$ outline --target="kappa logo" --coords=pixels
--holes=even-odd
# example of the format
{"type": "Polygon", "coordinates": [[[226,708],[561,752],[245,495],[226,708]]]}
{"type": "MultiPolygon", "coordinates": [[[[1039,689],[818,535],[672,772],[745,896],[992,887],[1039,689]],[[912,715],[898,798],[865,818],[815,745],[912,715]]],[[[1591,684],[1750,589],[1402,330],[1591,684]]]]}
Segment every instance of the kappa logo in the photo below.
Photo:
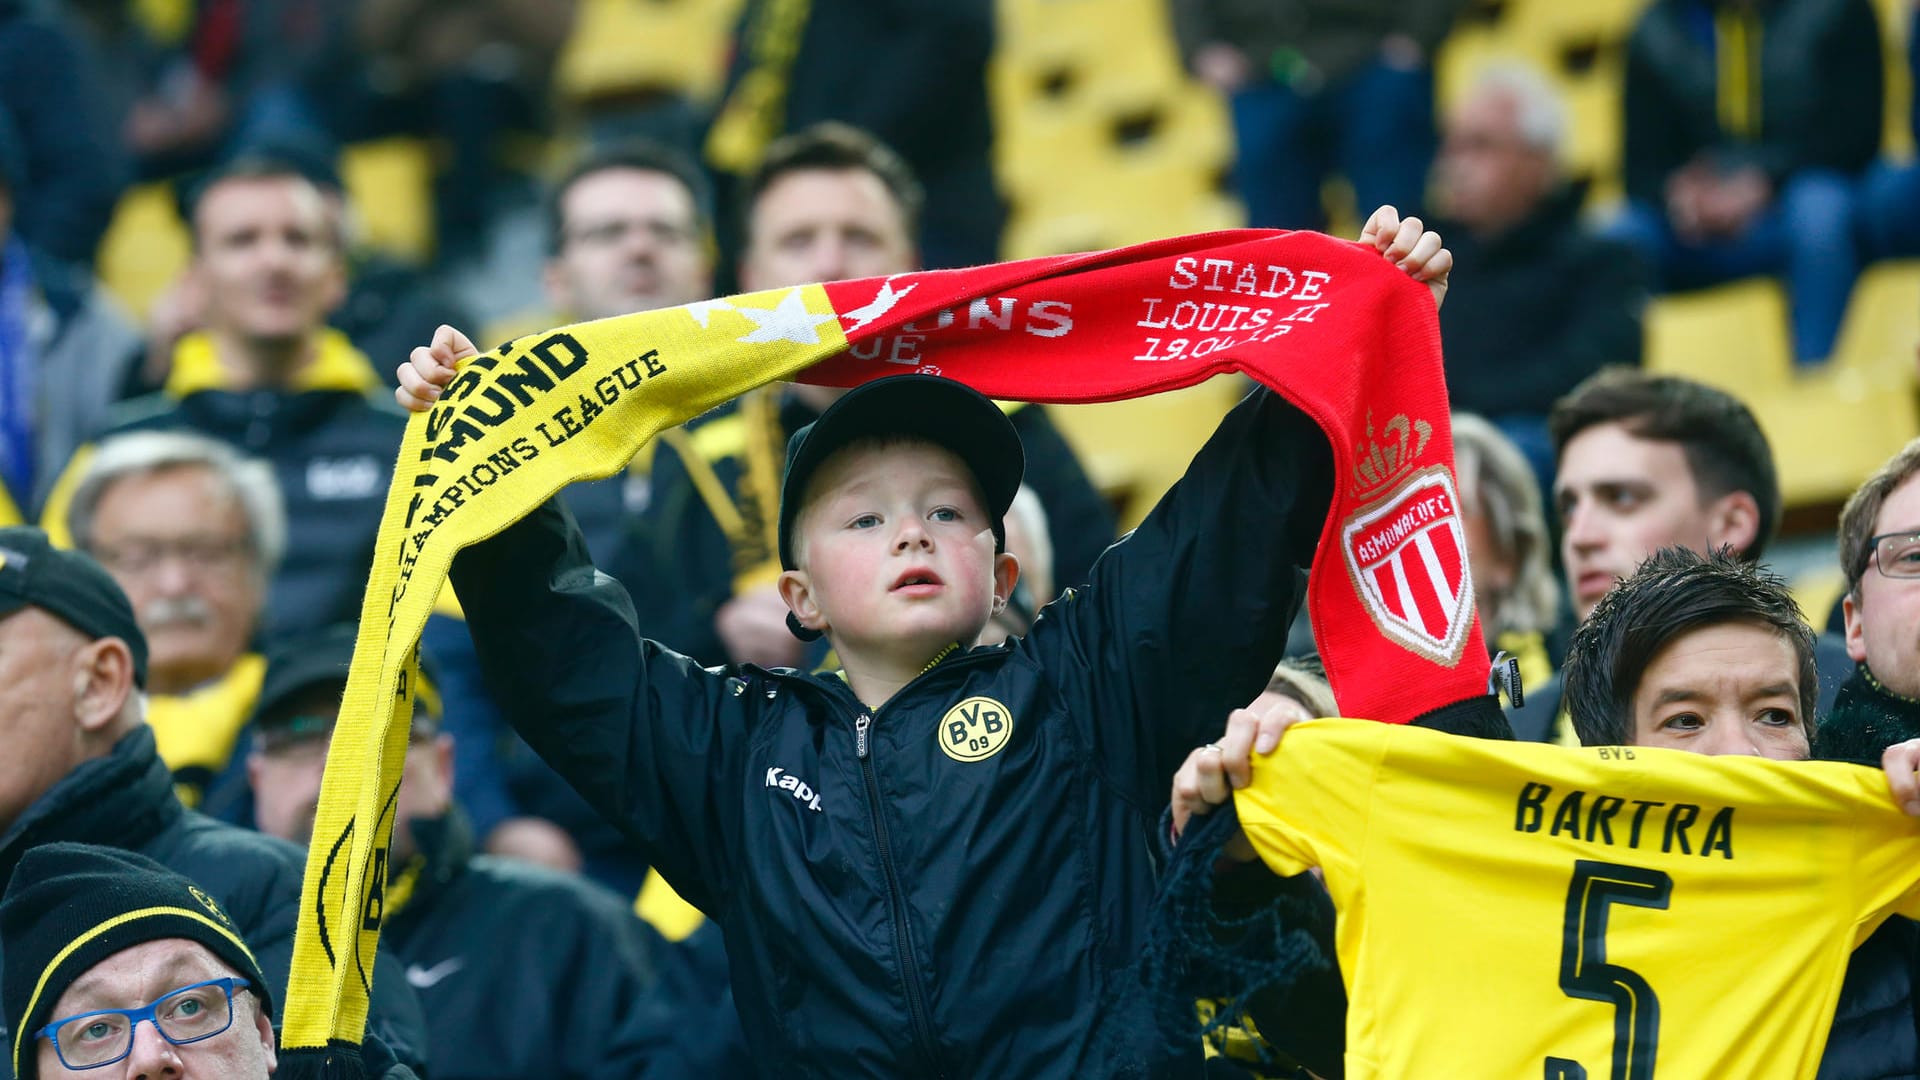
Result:
{"type": "Polygon", "coordinates": [[[977,762],[992,756],[1004,748],[1009,740],[1014,726],[1012,714],[1005,705],[992,698],[975,696],[965,699],[951,708],[942,719],[937,729],[937,739],[941,749],[948,757],[960,762],[977,762]]]}
{"type": "Polygon", "coordinates": [[[795,776],[788,773],[781,767],[771,767],[766,770],[764,786],[789,792],[800,803],[815,812],[823,812],[819,793],[795,776]]]}
{"type": "Polygon", "coordinates": [[[1473,619],[1473,594],[1454,484],[1448,468],[1437,465],[1411,473],[1389,493],[1353,514],[1343,526],[1341,549],[1355,589],[1379,630],[1393,641],[1434,662],[1451,667],[1459,661],[1473,619]]]}

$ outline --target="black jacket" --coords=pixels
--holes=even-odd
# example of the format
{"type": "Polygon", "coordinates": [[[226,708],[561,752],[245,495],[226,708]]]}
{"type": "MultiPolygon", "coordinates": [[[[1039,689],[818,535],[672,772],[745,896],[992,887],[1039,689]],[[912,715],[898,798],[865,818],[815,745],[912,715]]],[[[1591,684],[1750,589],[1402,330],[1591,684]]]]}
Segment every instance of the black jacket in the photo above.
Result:
{"type": "MultiPolygon", "coordinates": [[[[643,527],[632,532],[630,545],[614,559],[600,561],[631,590],[637,606],[648,612],[648,635],[710,666],[730,660],[714,625],[715,613],[733,595],[737,561],[778,560],[775,552],[736,552],[675,449],[663,441],[657,445],[651,473],[652,493],[643,527]]],[[[1116,526],[1111,508],[1093,487],[1079,461],[1042,406],[1026,404],[1009,415],[1026,451],[1026,481],[1046,510],[1054,561],[1054,580],[1063,588],[1086,583],[1095,559],[1115,540],[1116,526]]],[[[820,415],[788,393],[778,405],[777,469],[790,435],[820,415]]],[[[743,453],[730,447],[706,461],[731,500],[742,502],[743,453]]],[[[720,421],[746,417],[734,404],[717,409],[688,426],[690,433],[720,421]]],[[[568,508],[579,511],[571,492],[567,493],[568,508]]],[[[1054,598],[1033,597],[1036,608],[1054,598]]],[[[692,436],[692,445],[701,448],[700,435],[692,436]]]]}
{"type": "MultiPolygon", "coordinates": [[[[211,893],[232,918],[273,986],[283,1014],[306,855],[296,845],[216,821],[184,808],[174,794],[172,776],[157,755],[151,731],[143,725],[121,738],[108,755],[82,764],[32,804],[0,839],[0,890],[27,850],[41,844],[63,840],[111,846],[138,852],[187,877],[211,893]]],[[[402,978],[397,960],[383,950],[376,974],[365,1057],[372,1075],[396,1079],[423,1070],[426,1028],[419,1003],[402,978]]],[[[0,1076],[10,1070],[0,1063],[0,1076]]]]}
{"type": "Polygon", "coordinates": [[[1023,640],[945,655],[877,710],[860,702],[841,679],[750,667],[707,670],[647,639],[622,586],[590,565],[565,510],[550,505],[455,558],[453,576],[481,659],[508,716],[529,742],[642,848],[675,889],[724,928],[735,997],[751,1045],[769,1071],[798,1076],[1056,1077],[1179,1074],[1198,1062],[1165,1058],[1134,973],[1152,903],[1154,827],[1176,766],[1262,688],[1281,654],[1298,597],[1297,568],[1311,559],[1330,502],[1331,454],[1317,426],[1276,396],[1259,389],[1233,411],[1148,519],[1095,563],[1091,584],[1052,603],[1023,640]],[[987,757],[963,760],[998,723],[1007,728],[987,757]]]}
{"type": "Polygon", "coordinates": [[[177,399],[158,394],[127,403],[106,436],[134,431],[183,429],[216,439],[272,465],[282,495],[288,524],[286,553],[271,585],[262,632],[269,636],[299,633],[357,619],[395,457],[407,419],[396,407],[357,390],[313,390],[293,393],[207,389],[177,399]]]}
{"type": "Polygon", "coordinates": [[[1624,81],[1624,178],[1627,195],[1657,208],[1665,205],[1664,186],[1669,175],[1702,154],[1727,167],[1752,165],[1763,169],[1776,184],[1800,169],[1819,168],[1851,173],[1862,170],[1877,154],[1882,138],[1884,62],[1872,0],[1757,0],[1747,20],[1729,13],[1740,5],[1724,0],[1657,0],[1643,14],[1628,41],[1624,81]],[[1748,22],[1745,37],[1759,42],[1755,80],[1722,79],[1718,58],[1737,34],[1723,35],[1715,23],[1730,27],[1728,20],[1748,22]],[[1743,133],[1722,124],[1742,116],[1752,127],[1743,133]]]}
{"type": "MultiPolygon", "coordinates": [[[[524,862],[473,854],[471,832],[457,811],[442,818],[410,822],[419,853],[399,868],[389,886],[383,939],[399,956],[426,1013],[434,1080],[482,1080],[532,1077],[581,1078],[656,1076],[679,1064],[673,1044],[689,1018],[666,992],[676,988],[673,948],[618,897],[576,875],[555,873],[524,862]]],[[[701,1043],[714,1041],[711,1032],[694,1026],[701,1043]]]]}
{"type": "Polygon", "coordinates": [[[1651,284],[1645,266],[1630,246],[1598,236],[1581,226],[1578,215],[1583,189],[1572,185],[1553,193],[1528,219],[1500,236],[1483,239],[1459,226],[1442,225],[1460,272],[1440,314],[1447,384],[1452,408],[1494,417],[1517,414],[1545,416],[1556,400],[1606,364],[1639,365],[1642,351],[1642,316],[1651,284]]]}

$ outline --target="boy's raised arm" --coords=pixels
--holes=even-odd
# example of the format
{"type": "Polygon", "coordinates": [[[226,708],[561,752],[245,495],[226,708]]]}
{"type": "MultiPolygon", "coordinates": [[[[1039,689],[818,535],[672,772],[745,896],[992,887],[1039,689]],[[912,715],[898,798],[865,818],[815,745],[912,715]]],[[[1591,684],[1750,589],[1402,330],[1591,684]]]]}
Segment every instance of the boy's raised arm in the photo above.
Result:
{"type": "MultiPolygon", "coordinates": [[[[682,896],[704,911],[714,912],[727,886],[726,851],[734,850],[712,786],[745,743],[742,706],[725,679],[644,638],[625,587],[593,566],[576,523],[556,498],[496,535],[456,554],[449,575],[463,608],[487,684],[515,728],[538,753],[598,810],[636,841],[682,896]]],[[[398,401],[413,412],[429,409],[462,361],[478,353],[461,332],[444,326],[399,369],[398,401]]]]}

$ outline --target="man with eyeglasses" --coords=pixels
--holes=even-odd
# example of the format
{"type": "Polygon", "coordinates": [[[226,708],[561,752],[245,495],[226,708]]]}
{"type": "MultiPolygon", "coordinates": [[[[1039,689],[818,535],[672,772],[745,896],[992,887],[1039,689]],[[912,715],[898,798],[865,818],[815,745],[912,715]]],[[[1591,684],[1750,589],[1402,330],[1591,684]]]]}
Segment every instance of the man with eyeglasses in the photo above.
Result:
{"type": "Polygon", "coordinates": [[[1892,457],[1849,498],[1842,511],[1839,528],[1839,553],[1847,589],[1842,601],[1847,651],[1858,666],[1817,730],[1816,747],[1823,757],[1876,762],[1887,747],[1920,736],[1920,440],[1915,440],[1892,457]]]}
{"type": "Polygon", "coordinates": [[[15,1035],[8,1049],[14,1073],[23,1080],[70,1076],[262,1080],[277,1068],[273,990],[223,907],[190,880],[140,855],[92,845],[56,842],[35,849],[23,859],[0,903],[0,938],[6,945],[3,982],[5,1016],[15,1035]]]}
{"type": "Polygon", "coordinates": [[[87,461],[70,503],[67,524],[76,546],[102,563],[131,601],[150,652],[147,720],[184,803],[228,820],[243,820],[227,808],[246,791],[238,766],[228,771],[237,738],[258,693],[266,661],[252,651],[274,573],[289,540],[280,490],[267,463],[245,458],[221,442],[185,431],[130,432],[103,440],[87,461]]]}
{"type": "MultiPolygon", "coordinates": [[[[256,832],[218,822],[181,806],[170,771],[156,751],[154,734],[141,717],[147,703],[148,647],[126,595],[94,559],[81,552],[57,549],[38,528],[0,527],[0,887],[41,847],[62,843],[100,844],[143,855],[194,881],[233,923],[277,988],[288,980],[305,861],[302,849],[256,832]]],[[[373,1076],[385,1069],[388,1050],[409,1064],[424,1061],[425,1023],[399,963],[384,951],[374,977],[366,1056],[373,1076]]],[[[12,962],[17,937],[0,931],[0,962],[12,962]]],[[[18,1031],[0,1023],[0,1043],[10,1046],[18,1031]]],[[[0,1057],[0,1080],[10,1077],[9,1057],[0,1057]]]]}

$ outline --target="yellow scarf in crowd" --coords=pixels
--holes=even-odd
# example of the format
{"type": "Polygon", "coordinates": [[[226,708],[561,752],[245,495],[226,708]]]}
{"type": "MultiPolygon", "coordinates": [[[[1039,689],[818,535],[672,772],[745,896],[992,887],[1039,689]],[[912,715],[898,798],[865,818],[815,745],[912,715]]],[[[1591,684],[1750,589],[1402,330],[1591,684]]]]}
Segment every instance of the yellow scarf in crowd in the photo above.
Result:
{"type": "Polygon", "coordinates": [[[1242,230],[1159,241],[1127,249],[756,293],[589,323],[520,338],[465,363],[437,403],[407,426],[380,528],[349,679],[331,746],[308,859],[281,1040],[282,1077],[356,1075],[378,933],[386,911],[387,847],[407,745],[419,636],[458,550],[496,534],[573,481],[614,474],[651,438],[747,391],[841,354],[805,378],[841,387],[908,370],[959,378],[992,397],[1045,401],[1104,401],[1190,386],[1222,372],[1242,371],[1273,387],[1319,423],[1333,450],[1335,490],[1308,596],[1333,686],[1345,709],[1395,722],[1485,692],[1487,672],[1452,496],[1452,450],[1433,298],[1371,249],[1316,234],[1242,230]],[[1375,584],[1398,581],[1392,596],[1375,584]]]}

